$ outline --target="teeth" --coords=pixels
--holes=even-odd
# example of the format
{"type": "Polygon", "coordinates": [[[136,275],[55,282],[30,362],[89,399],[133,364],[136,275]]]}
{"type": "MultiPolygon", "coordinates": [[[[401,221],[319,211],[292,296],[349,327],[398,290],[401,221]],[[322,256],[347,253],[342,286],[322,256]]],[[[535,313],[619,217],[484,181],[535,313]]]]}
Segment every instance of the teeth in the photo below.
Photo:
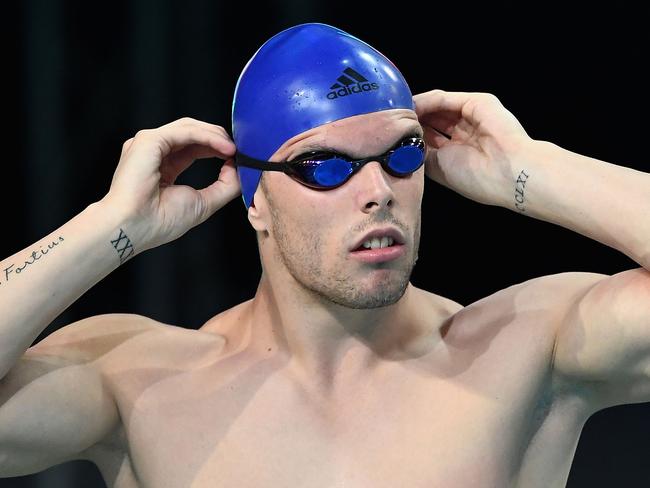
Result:
{"type": "Polygon", "coordinates": [[[366,241],[363,243],[363,247],[367,249],[372,249],[383,248],[388,247],[393,245],[394,241],[392,237],[385,236],[380,238],[382,239],[376,237],[366,241]]]}

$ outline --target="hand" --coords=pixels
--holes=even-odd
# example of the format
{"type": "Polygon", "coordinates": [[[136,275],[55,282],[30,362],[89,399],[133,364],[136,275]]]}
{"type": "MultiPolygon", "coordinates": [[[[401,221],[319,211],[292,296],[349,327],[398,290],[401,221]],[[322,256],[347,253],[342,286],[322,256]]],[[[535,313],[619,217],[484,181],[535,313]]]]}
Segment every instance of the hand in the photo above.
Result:
{"type": "Polygon", "coordinates": [[[135,136],[124,143],[119,163],[113,177],[109,192],[102,200],[103,204],[124,214],[132,227],[127,231],[138,235],[140,252],[171,241],[181,236],[191,228],[203,222],[227,203],[242,193],[232,158],[235,153],[235,144],[222,127],[186,117],[154,129],[140,130],[135,136]],[[219,174],[218,180],[205,188],[198,190],[186,185],[174,185],[175,179],[197,159],[215,157],[226,160],[219,174]]]}
{"type": "Polygon", "coordinates": [[[451,189],[472,200],[489,205],[507,206],[509,195],[514,191],[516,165],[532,140],[512,113],[505,109],[495,95],[484,93],[447,92],[442,90],[434,90],[413,96],[419,121],[424,131],[427,153],[425,163],[425,174],[438,183],[451,189]]]}

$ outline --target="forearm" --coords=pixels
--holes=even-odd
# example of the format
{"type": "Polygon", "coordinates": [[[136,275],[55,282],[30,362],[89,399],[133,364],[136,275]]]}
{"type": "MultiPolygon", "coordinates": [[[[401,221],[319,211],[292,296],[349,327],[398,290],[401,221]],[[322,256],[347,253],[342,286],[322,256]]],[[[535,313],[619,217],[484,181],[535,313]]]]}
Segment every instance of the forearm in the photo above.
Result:
{"type": "Polygon", "coordinates": [[[545,141],[534,141],[514,164],[513,170],[514,180],[509,200],[504,206],[524,215],[560,225],[619,250],[650,271],[650,174],[577,154],[545,141]]]}
{"type": "Polygon", "coordinates": [[[134,243],[130,241],[129,229],[130,223],[99,202],[90,205],[69,221],[42,239],[0,262],[0,379],[5,375],[44,329],[63,311],[88,290],[112,271],[135,255],[134,243]]]}

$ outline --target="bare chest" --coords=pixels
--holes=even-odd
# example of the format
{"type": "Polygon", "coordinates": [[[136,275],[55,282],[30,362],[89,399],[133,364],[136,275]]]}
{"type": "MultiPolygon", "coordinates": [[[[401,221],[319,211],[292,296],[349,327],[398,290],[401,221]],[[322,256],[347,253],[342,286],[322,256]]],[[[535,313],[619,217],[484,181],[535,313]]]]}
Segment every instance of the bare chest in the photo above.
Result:
{"type": "Polygon", "coordinates": [[[433,356],[382,366],[365,379],[342,388],[336,402],[321,405],[279,371],[272,360],[254,360],[238,354],[199,368],[166,370],[144,368],[132,371],[128,381],[122,380],[119,398],[124,436],[134,479],[143,487],[295,487],[299,486],[352,487],[511,486],[533,435],[548,414],[548,371],[544,367],[549,347],[534,337],[506,353],[507,341],[493,339],[491,347],[460,350],[450,345],[433,356]]]}
{"type": "MultiPolygon", "coordinates": [[[[124,488],[147,487],[320,487],[324,488],[445,487],[543,488],[564,486],[585,415],[558,394],[551,369],[555,324],[564,311],[556,306],[555,287],[522,284],[466,307],[451,318],[440,332],[443,339],[427,352],[407,360],[383,361],[371,371],[335,386],[336,394],[323,402],[286,375],[282,365],[271,355],[262,357],[235,350],[221,353],[204,332],[182,338],[168,334],[156,345],[148,336],[116,359],[107,375],[116,396],[122,420],[118,460],[104,463],[120,473],[109,486],[124,488]]],[[[237,320],[222,320],[226,332],[237,320]]]]}

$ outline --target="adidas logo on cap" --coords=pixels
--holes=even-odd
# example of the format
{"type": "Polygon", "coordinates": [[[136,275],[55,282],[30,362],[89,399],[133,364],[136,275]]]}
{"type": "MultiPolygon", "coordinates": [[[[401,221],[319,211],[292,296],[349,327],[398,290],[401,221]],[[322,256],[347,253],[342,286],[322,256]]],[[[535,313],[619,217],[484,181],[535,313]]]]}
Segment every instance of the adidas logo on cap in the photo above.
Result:
{"type": "Polygon", "coordinates": [[[348,67],[343,72],[344,74],[337,78],[337,83],[333,84],[330,88],[331,91],[327,94],[327,98],[333,100],[337,98],[379,89],[379,85],[373,82],[369,82],[366,78],[352,68],[348,67]]]}

